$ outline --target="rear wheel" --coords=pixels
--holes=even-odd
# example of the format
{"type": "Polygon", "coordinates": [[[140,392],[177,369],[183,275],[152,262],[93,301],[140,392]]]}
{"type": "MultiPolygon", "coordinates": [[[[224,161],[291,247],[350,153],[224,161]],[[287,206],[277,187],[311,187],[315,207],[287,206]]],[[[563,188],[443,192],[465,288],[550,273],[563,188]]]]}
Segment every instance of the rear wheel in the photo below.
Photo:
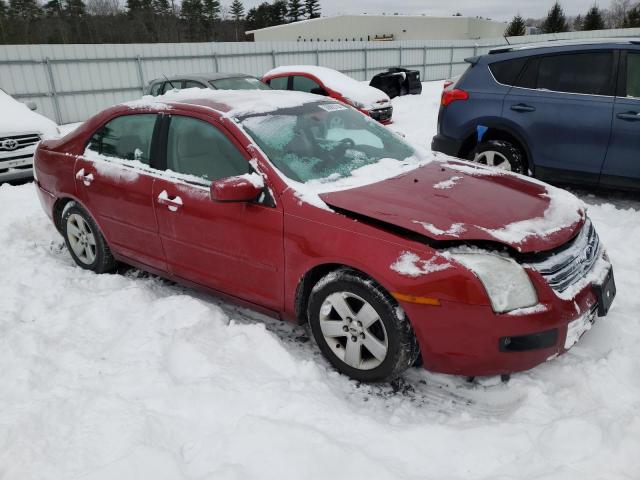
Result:
{"type": "Polygon", "coordinates": [[[117,264],[104,238],[92,218],[85,210],[75,203],[70,203],[63,211],[61,220],[62,230],[66,245],[72,257],[79,267],[99,273],[104,273],[114,270],[117,264]]]}
{"type": "Polygon", "coordinates": [[[478,145],[472,155],[472,160],[478,163],[499,169],[526,175],[528,171],[524,155],[519,147],[510,142],[501,140],[489,140],[478,145]]]}
{"type": "Polygon", "coordinates": [[[315,340],[323,354],[337,370],[357,380],[368,382],[381,382],[394,380],[416,361],[419,353],[415,337],[408,320],[391,297],[381,286],[357,272],[346,269],[327,274],[311,291],[308,312],[309,323],[315,340]]]}

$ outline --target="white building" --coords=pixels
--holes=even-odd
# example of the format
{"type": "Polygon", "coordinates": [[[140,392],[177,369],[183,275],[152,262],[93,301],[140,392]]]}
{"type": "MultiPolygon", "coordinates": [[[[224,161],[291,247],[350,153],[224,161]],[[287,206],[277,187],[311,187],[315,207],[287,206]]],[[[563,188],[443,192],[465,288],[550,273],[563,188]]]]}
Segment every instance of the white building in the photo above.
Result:
{"type": "Polygon", "coordinates": [[[299,41],[303,42],[358,41],[426,40],[495,38],[503,36],[507,25],[501,22],[469,17],[440,17],[397,15],[342,15],[295,22],[246,32],[253,35],[255,41],[299,41]]]}

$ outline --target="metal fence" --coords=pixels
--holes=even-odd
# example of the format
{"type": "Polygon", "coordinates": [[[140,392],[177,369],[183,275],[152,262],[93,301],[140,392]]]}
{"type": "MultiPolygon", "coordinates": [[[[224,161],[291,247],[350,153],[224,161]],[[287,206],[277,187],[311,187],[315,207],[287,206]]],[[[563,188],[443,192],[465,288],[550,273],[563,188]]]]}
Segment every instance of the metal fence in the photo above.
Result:
{"type": "MultiPolygon", "coordinates": [[[[366,80],[392,66],[399,66],[419,70],[424,81],[445,79],[461,73],[465,67],[464,58],[485,53],[491,48],[507,44],[503,38],[476,40],[372,42],[276,42],[88,45],[36,45],[0,46],[0,87],[16,98],[35,102],[39,112],[51,118],[60,124],[81,121],[110,105],[140,97],[145,85],[154,78],[179,73],[223,72],[242,72],[259,76],[271,68],[281,65],[304,64],[321,65],[339,70],[359,80],[366,80]]],[[[613,37],[640,36],[640,29],[615,30],[510,38],[511,44],[571,38],[613,37]]]]}

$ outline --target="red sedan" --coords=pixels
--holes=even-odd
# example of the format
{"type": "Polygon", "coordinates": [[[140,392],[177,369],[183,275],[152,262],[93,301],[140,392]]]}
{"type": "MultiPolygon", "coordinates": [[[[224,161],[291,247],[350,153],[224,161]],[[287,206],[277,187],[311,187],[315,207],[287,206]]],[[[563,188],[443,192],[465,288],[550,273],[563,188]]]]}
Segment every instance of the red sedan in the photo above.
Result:
{"type": "Polygon", "coordinates": [[[202,288],[277,317],[308,324],[321,351],[339,371],[362,381],[386,381],[420,361],[428,370],[465,375],[505,374],[530,368],[570,348],[598,316],[605,315],[616,292],[611,267],[594,228],[577,199],[564,191],[512,174],[422,152],[356,110],[334,101],[303,93],[190,90],[113,107],[98,114],[65,138],[42,142],[36,151],[36,186],[44,208],[65,240],[70,254],[80,267],[99,273],[110,272],[119,261],[195,287],[202,288]]]}

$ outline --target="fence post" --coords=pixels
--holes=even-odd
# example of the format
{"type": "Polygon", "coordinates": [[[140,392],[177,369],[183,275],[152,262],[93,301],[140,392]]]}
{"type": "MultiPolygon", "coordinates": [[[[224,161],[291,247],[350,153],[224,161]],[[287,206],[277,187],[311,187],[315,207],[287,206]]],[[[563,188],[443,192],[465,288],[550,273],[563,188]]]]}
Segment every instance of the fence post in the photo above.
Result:
{"type": "Polygon", "coordinates": [[[138,74],[141,90],[144,95],[144,93],[145,85],[142,64],[142,60],[139,54],[136,58],[137,64],[138,74]]]}
{"type": "Polygon", "coordinates": [[[315,52],[316,56],[316,65],[319,66],[320,66],[320,53],[318,48],[317,47],[315,52]]]}
{"type": "Polygon", "coordinates": [[[45,58],[45,64],[49,81],[50,91],[50,95],[53,101],[54,111],[56,117],[56,121],[59,125],[63,123],[58,97],[51,65],[49,57],[45,58]]]}
{"type": "Polygon", "coordinates": [[[272,68],[276,68],[277,64],[276,63],[276,53],[273,49],[271,52],[272,62],[272,68]]]}
{"type": "Polygon", "coordinates": [[[423,48],[423,74],[422,81],[426,81],[426,77],[427,77],[426,73],[427,61],[427,48],[425,45],[423,48]]]}
{"type": "Polygon", "coordinates": [[[454,52],[454,48],[452,45],[450,53],[449,77],[450,79],[453,75],[453,70],[454,52]]]}
{"type": "Polygon", "coordinates": [[[364,59],[364,70],[365,80],[369,79],[368,78],[368,56],[367,45],[365,44],[363,49],[364,59]]]}
{"type": "Polygon", "coordinates": [[[403,63],[403,51],[402,46],[399,46],[399,67],[402,67],[403,63]]]}

